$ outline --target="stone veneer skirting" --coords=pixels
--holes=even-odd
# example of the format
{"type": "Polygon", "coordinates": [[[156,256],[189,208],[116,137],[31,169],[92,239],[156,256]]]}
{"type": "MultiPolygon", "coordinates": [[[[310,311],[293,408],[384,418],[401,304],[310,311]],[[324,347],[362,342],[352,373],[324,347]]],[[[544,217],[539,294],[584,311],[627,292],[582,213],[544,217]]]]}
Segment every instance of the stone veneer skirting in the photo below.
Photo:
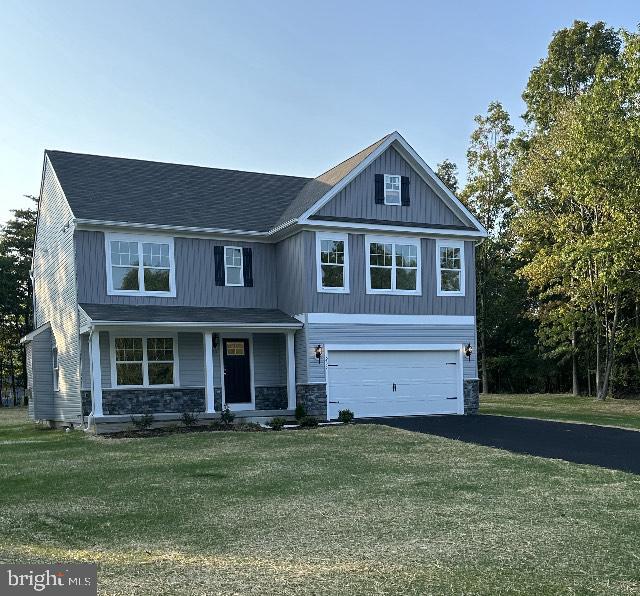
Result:
{"type": "Polygon", "coordinates": [[[286,410],[288,406],[287,386],[263,386],[261,387],[255,386],[255,410],[286,410]]]}
{"type": "Polygon", "coordinates": [[[296,397],[297,405],[304,405],[307,413],[309,415],[325,419],[327,415],[327,401],[326,384],[298,384],[296,387],[296,397]]]}
{"type": "Polygon", "coordinates": [[[150,389],[102,389],[103,414],[107,415],[138,414],[149,412],[154,413],[181,413],[186,411],[193,412],[204,412],[206,409],[205,388],[168,388],[150,389]]]}
{"type": "Polygon", "coordinates": [[[464,415],[473,415],[477,414],[479,406],[479,379],[465,379],[463,384],[464,394],[464,415]]]}
{"type": "Polygon", "coordinates": [[[91,390],[81,390],[81,397],[82,415],[87,416],[91,413],[92,407],[91,390]]]}

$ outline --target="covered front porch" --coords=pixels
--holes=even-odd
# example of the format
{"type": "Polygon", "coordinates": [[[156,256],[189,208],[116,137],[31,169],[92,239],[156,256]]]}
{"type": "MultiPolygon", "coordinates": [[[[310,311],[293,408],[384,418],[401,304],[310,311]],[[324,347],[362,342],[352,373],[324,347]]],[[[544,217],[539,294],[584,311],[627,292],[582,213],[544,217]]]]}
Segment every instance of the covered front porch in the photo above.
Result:
{"type": "Polygon", "coordinates": [[[200,420],[215,419],[226,406],[240,417],[260,420],[291,414],[296,406],[296,386],[294,334],[303,324],[277,310],[176,307],[172,306],[87,305],[81,306],[81,378],[83,414],[91,427],[129,422],[132,415],[151,413],[157,422],[178,420],[184,412],[195,413],[200,420]]]}

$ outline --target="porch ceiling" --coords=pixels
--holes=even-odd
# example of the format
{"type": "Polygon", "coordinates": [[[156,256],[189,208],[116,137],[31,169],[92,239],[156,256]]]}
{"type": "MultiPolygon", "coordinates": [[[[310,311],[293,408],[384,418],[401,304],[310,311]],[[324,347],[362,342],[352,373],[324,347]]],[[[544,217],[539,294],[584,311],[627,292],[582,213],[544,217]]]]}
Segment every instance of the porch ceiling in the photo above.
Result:
{"type": "Polygon", "coordinates": [[[150,305],[96,304],[83,304],[78,305],[94,325],[119,325],[123,324],[150,325],[162,325],[228,327],[245,327],[249,328],[274,327],[295,329],[304,326],[298,320],[276,309],[232,308],[150,305]]]}

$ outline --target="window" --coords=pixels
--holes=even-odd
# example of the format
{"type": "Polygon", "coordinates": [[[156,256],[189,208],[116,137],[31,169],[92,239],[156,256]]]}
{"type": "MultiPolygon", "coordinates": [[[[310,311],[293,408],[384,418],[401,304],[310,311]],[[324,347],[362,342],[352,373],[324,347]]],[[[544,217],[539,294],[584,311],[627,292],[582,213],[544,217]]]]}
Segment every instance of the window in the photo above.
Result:
{"type": "Polygon", "coordinates": [[[245,343],[242,341],[227,341],[226,344],[226,354],[229,356],[245,356],[245,343]]]}
{"type": "Polygon", "coordinates": [[[243,261],[242,248],[238,247],[225,247],[225,285],[230,286],[244,286],[243,275],[243,261]]]}
{"type": "Polygon", "coordinates": [[[316,252],[317,286],[319,292],[349,293],[349,288],[348,239],[348,235],[333,233],[316,233],[316,252]]]}
{"type": "Polygon", "coordinates": [[[118,235],[106,234],[108,295],[138,295],[145,294],[165,296],[175,296],[175,278],[173,248],[173,238],[139,237],[128,235],[118,235]]]}
{"type": "Polygon", "coordinates": [[[439,296],[450,295],[464,295],[465,291],[464,266],[464,242],[448,241],[437,241],[436,261],[437,279],[437,293],[439,296]]]}
{"type": "Polygon", "coordinates": [[[388,205],[401,205],[401,175],[390,175],[384,174],[384,203],[388,205]]]}
{"type": "Polygon", "coordinates": [[[59,391],[59,370],[58,355],[58,351],[57,347],[52,347],[52,357],[53,379],[53,391],[59,391]]]}
{"type": "Polygon", "coordinates": [[[369,272],[367,278],[367,293],[421,294],[421,266],[420,239],[387,238],[383,237],[369,236],[366,240],[366,246],[369,272]]]}
{"type": "Polygon", "coordinates": [[[115,337],[113,341],[114,378],[112,379],[115,386],[142,386],[146,387],[175,385],[177,377],[174,356],[174,337],[115,337]]]}

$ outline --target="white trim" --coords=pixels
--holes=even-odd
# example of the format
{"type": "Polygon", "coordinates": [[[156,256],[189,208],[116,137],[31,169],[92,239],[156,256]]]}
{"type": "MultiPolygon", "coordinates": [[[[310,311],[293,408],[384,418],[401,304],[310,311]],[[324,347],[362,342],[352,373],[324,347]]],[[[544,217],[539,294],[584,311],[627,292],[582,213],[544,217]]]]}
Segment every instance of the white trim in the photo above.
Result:
{"type": "Polygon", "coordinates": [[[458,385],[457,414],[464,415],[464,377],[463,356],[464,344],[324,344],[325,368],[325,373],[327,400],[326,409],[326,419],[329,420],[330,384],[328,360],[330,351],[451,351],[457,353],[458,381],[458,385]]]}
{"type": "Polygon", "coordinates": [[[243,248],[238,246],[224,246],[223,256],[224,268],[225,282],[225,286],[232,287],[244,287],[244,257],[243,248]],[[228,267],[235,268],[239,268],[236,266],[227,266],[227,250],[232,250],[240,252],[240,278],[241,282],[236,284],[228,282],[228,275],[227,273],[228,267]]]}
{"type": "Polygon", "coordinates": [[[111,389],[152,389],[173,388],[180,387],[179,378],[179,368],[178,337],[177,333],[136,332],[135,330],[128,330],[120,332],[114,331],[109,333],[110,357],[111,389]],[[137,338],[142,339],[143,361],[142,359],[143,385],[119,385],[117,382],[117,376],[115,346],[115,338],[137,338]],[[148,367],[149,361],[147,355],[147,340],[150,338],[171,338],[173,341],[173,384],[149,384],[148,373],[148,367]]]}
{"type": "Polygon", "coordinates": [[[465,249],[463,241],[441,240],[436,240],[436,278],[437,296],[465,296],[465,278],[466,274],[465,267],[465,249]],[[449,248],[456,248],[460,249],[460,263],[461,267],[460,272],[460,290],[456,291],[445,291],[441,289],[441,277],[440,250],[442,247],[449,248]]]}
{"type": "Polygon", "coordinates": [[[324,293],[349,293],[349,235],[344,233],[330,232],[315,232],[316,241],[315,244],[315,256],[317,292],[324,293]],[[343,287],[324,287],[322,284],[321,244],[322,240],[342,241],[344,246],[343,283],[343,287]]]}
{"type": "Polygon", "coordinates": [[[384,174],[383,184],[384,196],[384,204],[391,206],[402,206],[402,177],[397,174],[384,174]],[[391,185],[391,178],[398,178],[398,203],[388,202],[387,199],[387,185],[388,181],[391,185]]]}
{"type": "Polygon", "coordinates": [[[462,237],[471,239],[482,238],[486,237],[481,232],[472,230],[462,230],[439,228],[417,227],[407,227],[394,225],[374,224],[367,224],[352,222],[342,222],[319,220],[313,220],[304,221],[304,229],[314,230],[318,228],[322,229],[327,228],[352,230],[356,231],[363,230],[371,232],[378,232],[400,234],[409,234],[413,236],[418,233],[423,237],[429,236],[440,237],[462,237]]]}
{"type": "Polygon", "coordinates": [[[403,237],[397,237],[370,235],[365,235],[365,243],[364,241],[366,270],[365,278],[366,282],[366,294],[422,296],[422,262],[421,258],[422,246],[421,238],[403,237]],[[372,289],[371,284],[370,243],[392,244],[391,275],[391,289],[372,289]],[[395,256],[396,244],[411,245],[416,247],[417,266],[416,271],[416,290],[408,290],[396,289],[396,281],[397,269],[395,256]]]}
{"type": "Polygon", "coordinates": [[[48,322],[43,324],[34,330],[23,337],[19,340],[21,344],[27,343],[31,341],[38,335],[44,331],[51,328],[50,322],[48,322]]]}
{"type": "Polygon", "coordinates": [[[255,410],[255,384],[254,365],[253,342],[253,335],[249,333],[219,333],[219,351],[222,400],[222,410],[226,405],[226,394],[224,368],[224,339],[248,339],[249,351],[251,402],[240,403],[236,404],[228,404],[230,411],[238,411],[255,410]]]}
{"type": "Polygon", "coordinates": [[[139,327],[154,327],[163,328],[167,327],[194,328],[201,329],[204,327],[218,328],[230,330],[236,329],[241,330],[245,330],[249,329],[259,331],[267,332],[271,330],[294,329],[302,328],[302,324],[288,323],[230,323],[208,322],[161,322],[139,321],[108,321],[94,320],[91,325],[98,325],[108,327],[128,327],[132,326],[139,327]]]}
{"type": "Polygon", "coordinates": [[[174,239],[169,236],[154,236],[150,235],[106,232],[105,235],[105,256],[107,280],[107,295],[176,297],[175,267],[174,244],[174,239]],[[137,242],[139,262],[138,267],[138,290],[122,290],[114,289],[113,284],[111,254],[111,241],[137,242]],[[144,286],[144,277],[143,250],[142,243],[149,243],[168,244],[169,248],[169,291],[153,291],[143,290],[144,286]]]}
{"type": "Polygon", "coordinates": [[[54,344],[51,349],[51,353],[53,374],[53,392],[59,392],[59,374],[60,370],[59,365],[59,352],[57,346],[54,344]]]}
{"type": "Polygon", "coordinates": [[[90,335],[90,362],[91,382],[92,404],[92,416],[95,417],[103,416],[102,397],[102,384],[99,333],[96,329],[93,329],[90,335]]]}
{"type": "Polygon", "coordinates": [[[210,330],[203,333],[204,348],[205,358],[204,357],[205,369],[205,384],[206,406],[206,412],[211,413],[215,412],[215,400],[214,377],[213,352],[213,347],[212,338],[213,334],[210,330]]]}
{"type": "Polygon", "coordinates": [[[475,316],[443,315],[402,315],[380,314],[357,314],[335,313],[309,313],[305,315],[296,315],[296,318],[300,318],[311,324],[315,323],[320,324],[360,324],[383,325],[438,325],[471,326],[475,325],[475,316]]]}
{"type": "Polygon", "coordinates": [[[295,410],[297,402],[296,389],[295,355],[294,331],[286,334],[286,354],[287,376],[287,385],[288,407],[289,410],[295,410]]]}

